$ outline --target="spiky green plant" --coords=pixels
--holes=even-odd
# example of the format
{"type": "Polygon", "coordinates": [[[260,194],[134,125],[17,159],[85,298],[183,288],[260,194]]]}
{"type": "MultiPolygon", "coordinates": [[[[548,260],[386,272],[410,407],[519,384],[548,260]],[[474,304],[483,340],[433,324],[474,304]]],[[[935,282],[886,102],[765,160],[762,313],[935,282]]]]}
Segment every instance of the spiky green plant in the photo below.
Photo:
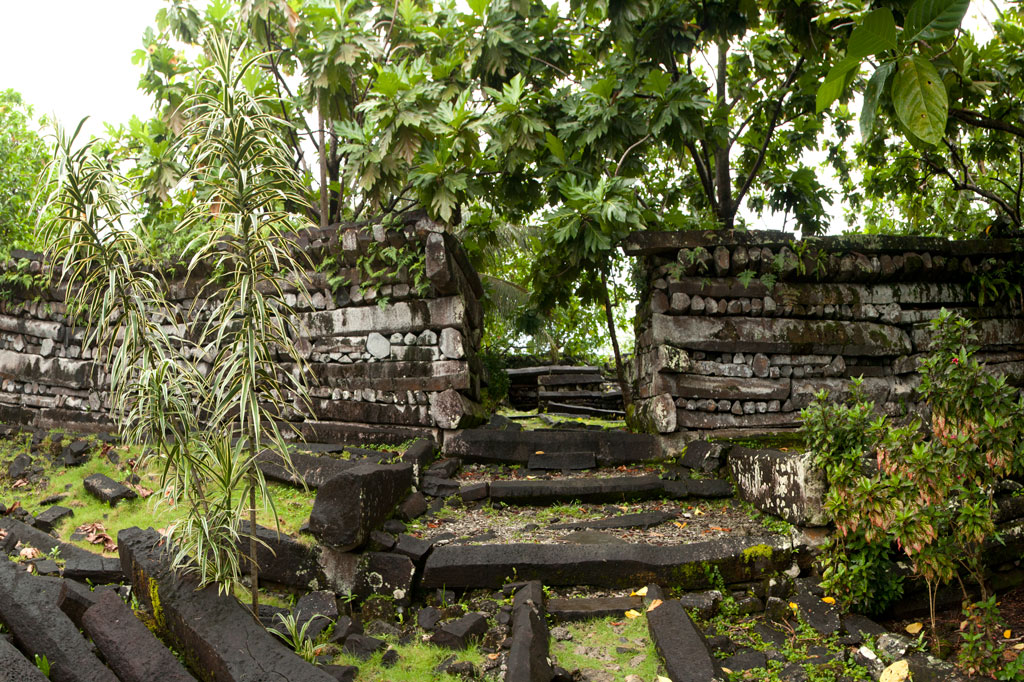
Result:
{"type": "Polygon", "coordinates": [[[144,232],[138,200],[126,189],[129,185],[90,142],[75,149],[75,137],[58,132],[59,187],[53,199],[57,217],[51,228],[51,255],[68,287],[70,309],[88,321],[87,341],[109,372],[111,415],[126,441],[150,446],[164,461],[162,484],[166,497],[186,507],[187,515],[170,529],[177,568],[198,573],[201,584],[216,582],[227,593],[240,578],[244,558],[249,561],[253,613],[258,609],[257,539],[250,532],[247,558],[239,525],[246,514],[255,529],[257,504],[274,505],[256,462],[261,448],[291,467],[280,419],[292,410],[308,408],[304,362],[293,341],[299,334],[288,296],[307,298],[297,251],[287,235],[304,226],[302,187],[283,150],[284,123],[272,114],[272,101],[253,93],[259,79],[258,56],[247,56],[248,49],[212,35],[205,44],[208,62],[186,107],[187,128],[181,138],[190,148],[191,170],[187,178],[202,200],[186,215],[182,229],[202,228],[186,276],[215,273],[197,299],[211,302],[210,309],[193,307],[185,323],[166,299],[167,284],[145,264],[144,232]],[[278,359],[291,361],[294,372],[281,372],[278,359]]]}
{"type": "MultiPolygon", "coordinates": [[[[244,500],[232,502],[231,494],[244,479],[251,528],[256,528],[257,498],[273,506],[256,460],[262,446],[285,463],[289,462],[287,445],[277,420],[296,405],[308,409],[304,361],[293,340],[300,334],[286,294],[308,299],[301,274],[308,264],[297,261],[299,251],[289,235],[306,224],[298,208],[308,208],[300,178],[292,167],[284,137],[285,123],[272,113],[276,108],[271,98],[254,93],[261,55],[242,58],[248,50],[215,35],[206,45],[210,62],[194,95],[186,101],[188,124],[181,139],[193,141],[190,177],[206,194],[186,216],[183,229],[204,225],[189,271],[201,266],[218,274],[209,298],[215,302],[199,338],[199,345],[211,358],[209,377],[212,402],[208,420],[212,433],[232,435],[234,444],[222,439],[213,449],[221,465],[217,481],[225,496],[230,516],[240,519],[244,500]],[[296,369],[290,373],[281,372],[278,358],[289,361],[296,369]]],[[[249,550],[254,614],[258,605],[257,539],[251,533],[249,550]]]]}

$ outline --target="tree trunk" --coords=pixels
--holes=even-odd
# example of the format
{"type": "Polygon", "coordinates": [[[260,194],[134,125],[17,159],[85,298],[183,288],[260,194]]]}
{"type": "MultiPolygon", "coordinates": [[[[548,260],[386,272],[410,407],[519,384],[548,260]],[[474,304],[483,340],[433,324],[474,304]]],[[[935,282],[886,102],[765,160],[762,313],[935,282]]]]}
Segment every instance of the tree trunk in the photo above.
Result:
{"type": "Polygon", "coordinates": [[[257,531],[256,486],[257,480],[255,459],[257,446],[255,429],[250,426],[249,439],[249,470],[248,475],[250,512],[249,516],[250,528],[250,540],[249,544],[252,609],[253,617],[259,619],[259,567],[257,559],[257,531]]]}
{"type": "Polygon", "coordinates": [[[613,349],[617,378],[623,397],[623,403],[627,417],[627,427],[632,423],[633,403],[631,388],[626,379],[615,327],[613,313],[608,290],[608,279],[603,273],[601,279],[602,286],[601,291],[602,302],[605,308],[606,320],[613,349]]]}
{"type": "MultiPolygon", "coordinates": [[[[714,173],[718,207],[718,219],[724,229],[732,229],[734,216],[731,181],[729,151],[729,143],[722,147],[716,148],[714,152],[714,173]]],[[[728,41],[718,41],[718,68],[716,88],[716,108],[724,110],[727,104],[727,95],[728,41]]]]}
{"type": "Polygon", "coordinates": [[[327,181],[326,156],[324,126],[324,119],[322,110],[318,105],[318,127],[319,131],[318,138],[319,171],[320,185],[320,218],[319,225],[322,230],[327,229],[329,218],[329,197],[327,181]]]}

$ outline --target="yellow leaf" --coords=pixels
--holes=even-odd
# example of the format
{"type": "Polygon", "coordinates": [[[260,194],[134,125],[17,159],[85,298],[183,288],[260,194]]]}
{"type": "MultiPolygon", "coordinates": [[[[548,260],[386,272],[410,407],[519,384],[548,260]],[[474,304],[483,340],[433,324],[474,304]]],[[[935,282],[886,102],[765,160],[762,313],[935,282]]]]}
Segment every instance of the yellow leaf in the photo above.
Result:
{"type": "Polygon", "coordinates": [[[674,524],[681,529],[686,527],[687,526],[687,522],[683,522],[681,523],[677,521],[674,521],[674,524]]]}
{"type": "Polygon", "coordinates": [[[654,599],[650,604],[646,610],[648,612],[652,611],[660,606],[664,602],[659,599],[654,599]]]}
{"type": "Polygon", "coordinates": [[[796,603],[794,602],[790,602],[789,605],[790,608],[795,611],[798,607],[796,603]]]}
{"type": "Polygon", "coordinates": [[[723,672],[727,674],[731,674],[732,672],[732,670],[724,666],[721,668],[723,672]]]}
{"type": "Polygon", "coordinates": [[[1004,639],[1010,639],[1012,636],[1012,632],[1010,629],[1006,629],[1005,631],[1004,629],[1003,635],[1004,639]]]}
{"type": "Polygon", "coordinates": [[[535,454],[545,454],[544,451],[538,450],[539,451],[535,451],[535,454]]]}
{"type": "Polygon", "coordinates": [[[879,682],[904,682],[910,679],[909,665],[907,660],[900,660],[892,664],[885,669],[879,679],[879,682]]]}
{"type": "Polygon", "coordinates": [[[1012,648],[1016,650],[1024,650],[1024,643],[1018,643],[1012,646],[1012,648]]]}
{"type": "Polygon", "coordinates": [[[922,629],[924,625],[920,622],[916,622],[910,624],[906,626],[905,631],[912,635],[917,635],[922,629]]]}
{"type": "Polygon", "coordinates": [[[489,655],[487,656],[489,660],[496,660],[499,658],[499,654],[495,653],[491,654],[487,654],[489,655]]]}
{"type": "Polygon", "coordinates": [[[626,618],[633,619],[637,618],[641,615],[638,611],[631,609],[624,613],[626,618]]]}
{"type": "Polygon", "coordinates": [[[695,508],[693,512],[697,515],[704,515],[704,512],[699,508],[695,508]]]}
{"type": "Polygon", "coordinates": [[[836,601],[833,597],[825,597],[821,599],[823,602],[828,604],[833,605],[837,602],[836,601]]]}
{"type": "Polygon", "coordinates": [[[656,680],[656,682],[672,682],[670,679],[662,676],[658,676],[656,680]]]}
{"type": "Polygon", "coordinates": [[[646,596],[649,587],[645,586],[635,591],[631,592],[630,596],[646,596]]]}

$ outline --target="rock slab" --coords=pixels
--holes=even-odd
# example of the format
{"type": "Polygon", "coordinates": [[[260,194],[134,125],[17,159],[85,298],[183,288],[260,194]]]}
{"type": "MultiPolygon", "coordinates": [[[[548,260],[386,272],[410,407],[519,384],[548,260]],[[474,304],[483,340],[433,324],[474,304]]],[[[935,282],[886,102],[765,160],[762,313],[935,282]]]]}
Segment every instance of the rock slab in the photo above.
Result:
{"type": "Polygon", "coordinates": [[[82,616],[82,627],[102,654],[108,665],[122,682],[149,682],[158,679],[162,682],[194,682],[194,678],[184,669],[177,659],[128,608],[117,593],[111,590],[104,590],[82,616]]]}
{"type": "Polygon", "coordinates": [[[28,573],[21,566],[3,559],[0,563],[0,619],[14,635],[15,642],[20,649],[31,655],[45,656],[50,664],[50,679],[56,682],[118,682],[116,676],[95,657],[91,647],[72,622],[57,606],[59,580],[42,578],[28,573]]]}
{"type": "Polygon", "coordinates": [[[125,574],[130,577],[134,593],[151,613],[158,628],[183,655],[191,669],[197,671],[205,682],[279,682],[283,679],[313,682],[333,682],[332,676],[309,664],[288,649],[251,617],[242,605],[232,597],[220,594],[215,584],[197,591],[195,579],[171,572],[169,554],[160,535],[154,531],[129,528],[118,533],[118,546],[125,574]]]}
{"type": "Polygon", "coordinates": [[[370,532],[378,527],[406,497],[412,485],[414,467],[410,464],[379,465],[373,464],[361,464],[346,471],[330,480],[319,488],[310,517],[309,526],[310,532],[322,543],[343,551],[359,547],[368,539],[370,532]]]}
{"type": "Polygon", "coordinates": [[[666,672],[673,682],[708,682],[717,679],[717,667],[708,648],[703,634],[697,629],[679,601],[672,600],[663,603],[647,613],[649,633],[659,655],[665,663],[666,672]]]}

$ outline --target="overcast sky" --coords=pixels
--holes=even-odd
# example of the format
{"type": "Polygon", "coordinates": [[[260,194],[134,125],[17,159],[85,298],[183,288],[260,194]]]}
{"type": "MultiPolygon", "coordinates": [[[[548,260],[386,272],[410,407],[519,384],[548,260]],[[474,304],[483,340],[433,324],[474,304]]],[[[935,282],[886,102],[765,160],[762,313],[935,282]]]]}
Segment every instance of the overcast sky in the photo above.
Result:
{"type": "Polygon", "coordinates": [[[156,13],[165,3],[161,0],[42,0],[35,2],[0,0],[0,22],[4,27],[0,41],[0,89],[16,89],[34,106],[36,115],[53,114],[67,127],[74,127],[83,116],[91,116],[87,131],[98,135],[103,133],[102,121],[125,123],[132,115],[149,116],[152,100],[136,88],[142,71],[131,63],[132,52],[142,46],[142,35],[146,27],[153,24],[156,13]]]}

